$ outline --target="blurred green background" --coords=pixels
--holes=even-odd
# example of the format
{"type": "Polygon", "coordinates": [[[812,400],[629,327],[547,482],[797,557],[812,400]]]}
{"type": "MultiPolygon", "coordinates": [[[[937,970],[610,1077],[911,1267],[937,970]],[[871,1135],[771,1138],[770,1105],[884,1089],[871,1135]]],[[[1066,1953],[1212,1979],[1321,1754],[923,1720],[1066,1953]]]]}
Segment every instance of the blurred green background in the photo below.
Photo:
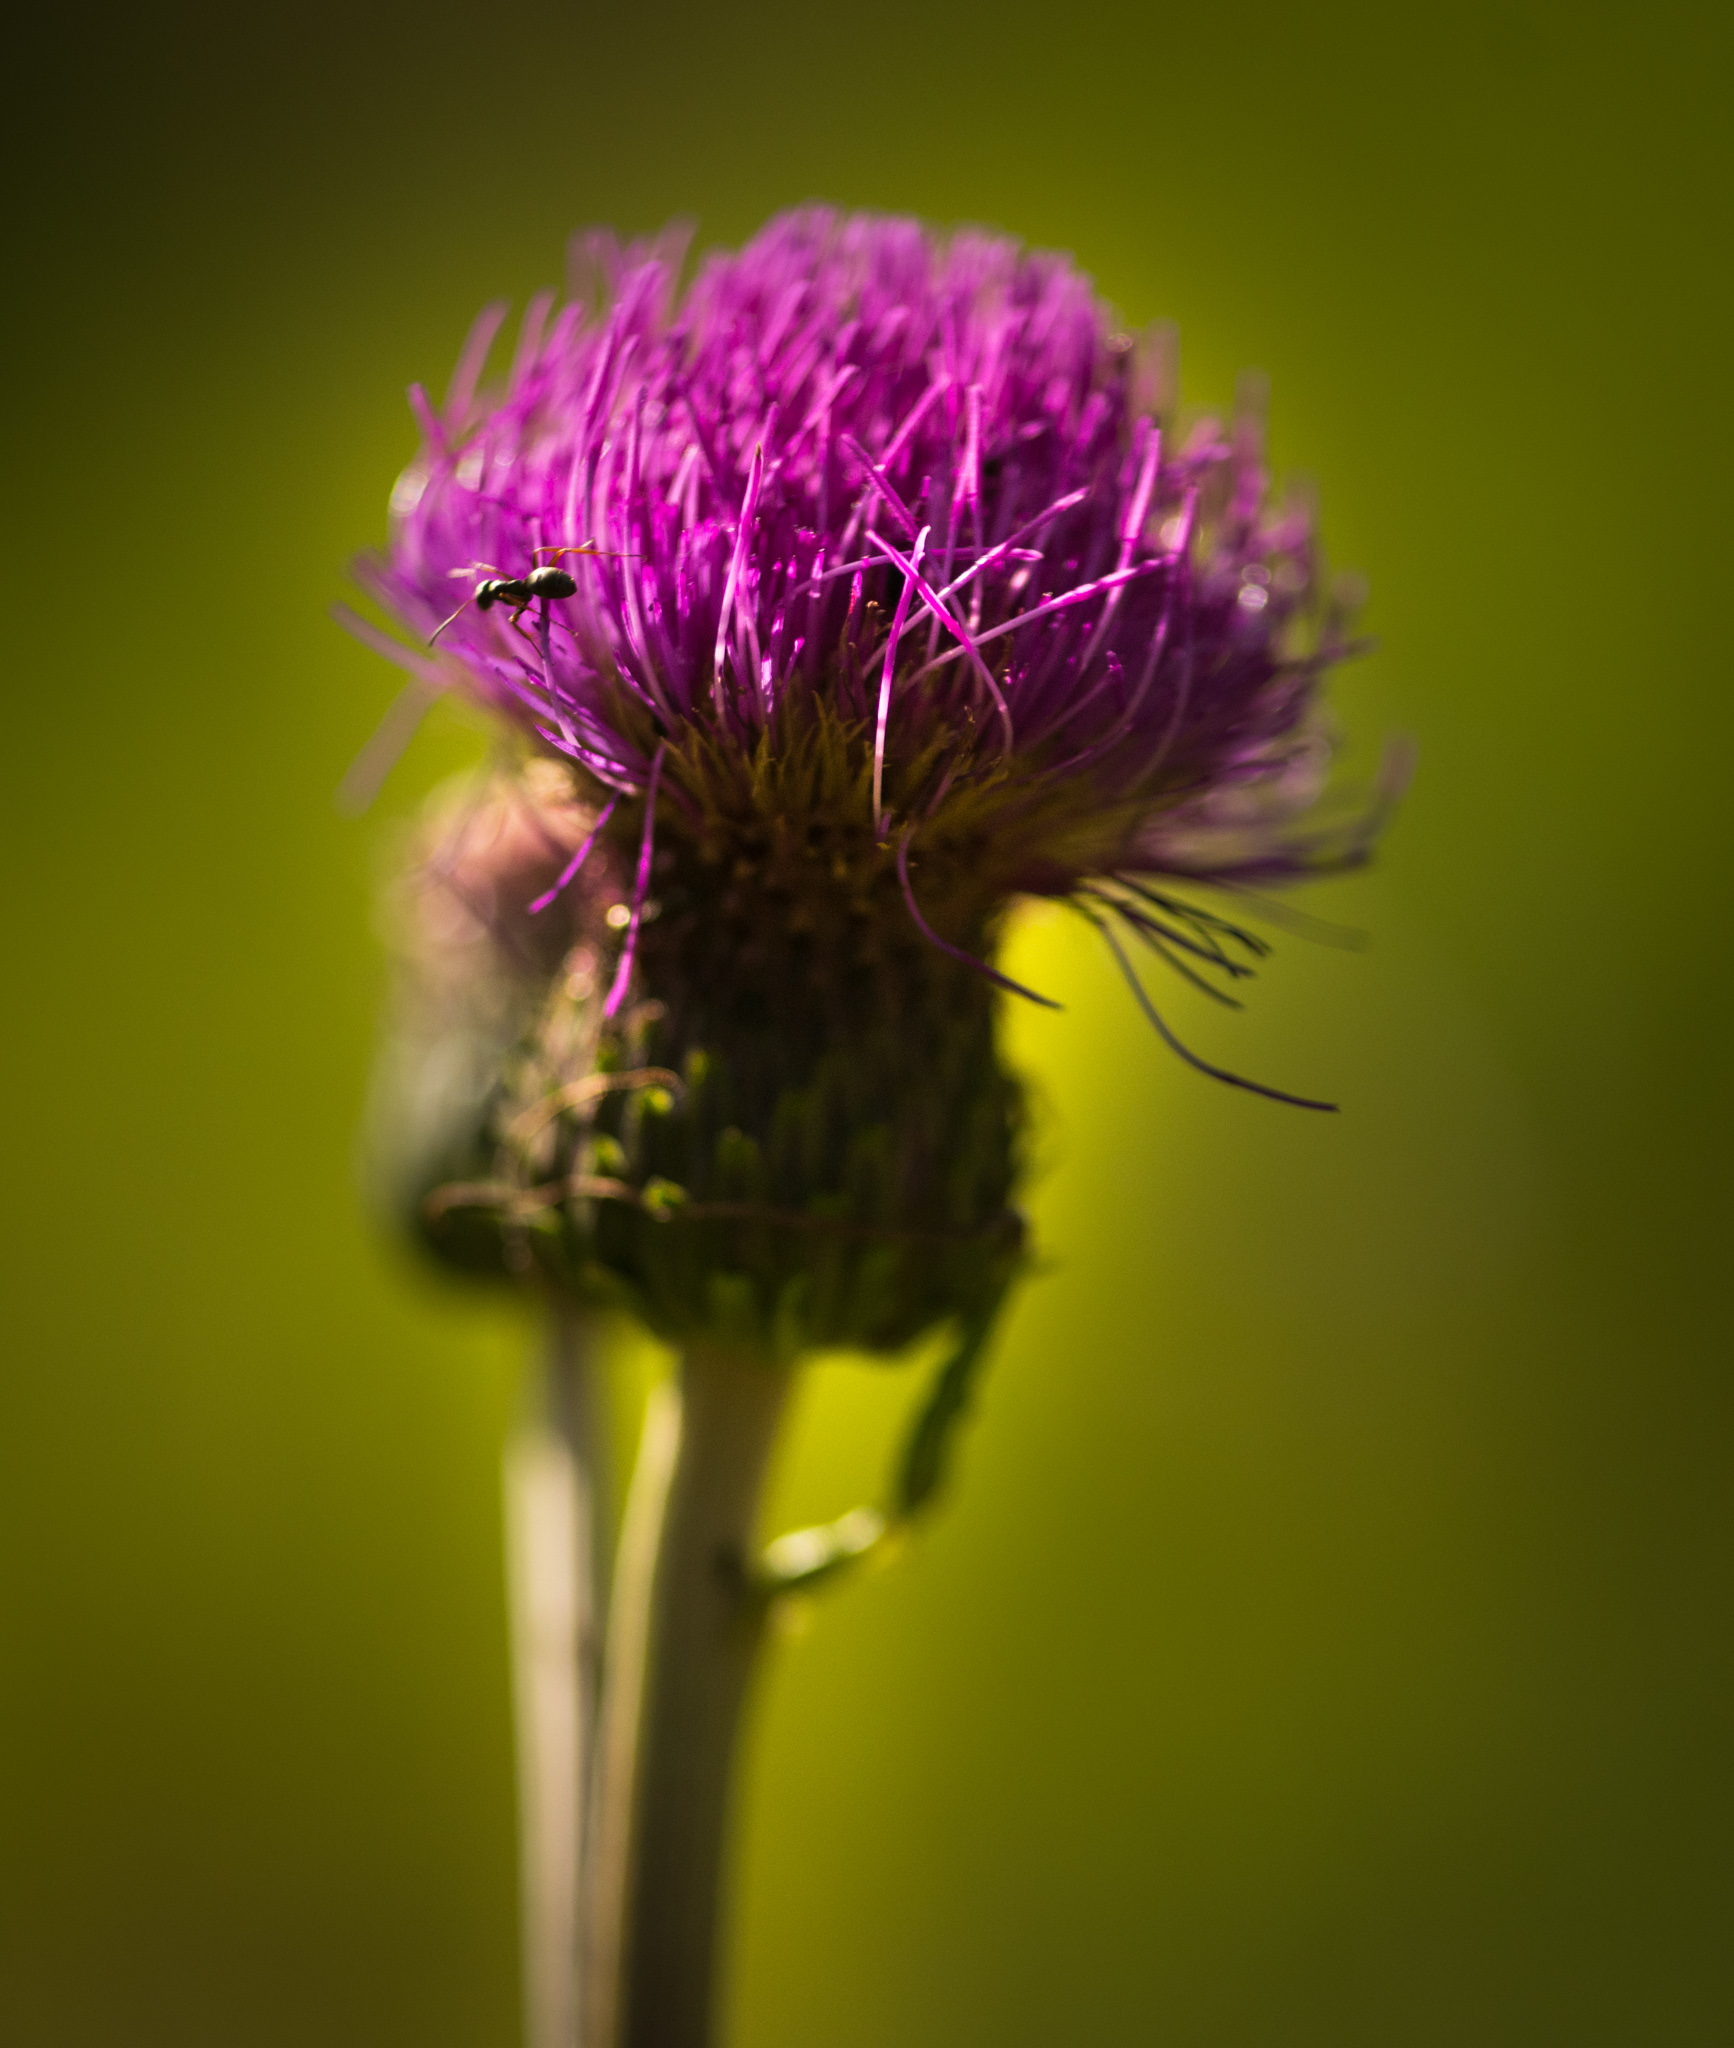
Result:
{"type": "MultiPolygon", "coordinates": [[[[498,1307],[431,1282],[367,1223],[353,1165],[382,970],[370,901],[390,827],[478,745],[457,721],[427,733],[359,826],[331,798],[394,683],[324,617],[414,441],[403,386],[442,382],[475,307],[556,280],[568,228],[693,214],[717,242],[808,196],[989,223],[1072,251],[1132,320],[1179,319],[1188,398],[1226,400],[1243,365],[1269,372],[1277,464],[1318,478],[1332,558],[1368,574],[1378,649],[1337,692],[1361,762],[1389,730],[1418,737],[1421,774],[1377,873],[1311,899],[1376,936],[1358,955],[1289,939],[1244,1020],[1170,1004],[1201,1050],[1347,1108],[1314,1119],[1209,1085],[1161,1051],[1085,934],[1038,916],[1018,936],[1012,970],[1071,1002],[1010,1024],[1050,1106],[1034,1211],[1051,1270],[1017,1302],[949,1510],[913,1555],[825,1604],[767,1672],[746,1777],[731,2008],[734,2048],[1158,2041],[1179,2048],[1724,2042],[1734,2037],[1729,1274],[1728,30],[1706,6],[1292,7],[464,10],[441,5],[58,17],[12,51],[6,413],[6,1293],[0,1388],[0,2039],[23,2048],[503,2048],[517,2039],[515,1875],[497,1472],[529,1333],[498,1307]]],[[[838,1364],[816,1374],[778,1488],[780,1517],[836,1511],[877,1478],[908,1384],[838,1364]]]]}

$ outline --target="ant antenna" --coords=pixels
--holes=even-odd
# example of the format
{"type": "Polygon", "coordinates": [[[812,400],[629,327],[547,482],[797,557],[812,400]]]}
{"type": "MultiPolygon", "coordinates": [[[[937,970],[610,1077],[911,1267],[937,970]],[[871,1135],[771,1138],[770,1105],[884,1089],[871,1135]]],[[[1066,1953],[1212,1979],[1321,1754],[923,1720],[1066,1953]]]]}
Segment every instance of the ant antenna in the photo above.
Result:
{"type": "Polygon", "coordinates": [[[452,613],[437,626],[429,636],[428,645],[432,646],[443,632],[475,601],[473,596],[467,599],[452,613]]]}
{"type": "MultiPolygon", "coordinates": [[[[430,635],[427,644],[432,646],[446,629],[474,602],[480,588],[479,584],[457,609],[441,622],[430,635]]],[[[451,579],[475,580],[477,570],[487,570],[497,575],[490,564],[474,562],[467,567],[446,572],[451,579]]]]}

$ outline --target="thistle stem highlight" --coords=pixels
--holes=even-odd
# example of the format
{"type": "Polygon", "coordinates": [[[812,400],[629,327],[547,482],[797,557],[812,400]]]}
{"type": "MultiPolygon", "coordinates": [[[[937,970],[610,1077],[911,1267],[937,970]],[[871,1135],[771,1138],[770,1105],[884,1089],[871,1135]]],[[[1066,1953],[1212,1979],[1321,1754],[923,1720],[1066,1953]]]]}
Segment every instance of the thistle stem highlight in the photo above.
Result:
{"type": "Polygon", "coordinates": [[[658,1389],[647,1413],[622,1539],[609,1633],[589,1870],[583,2037],[585,2048],[708,2048],[713,2040],[716,1964],[733,1753],[769,1606],[752,1584],[753,1543],[762,1483],[792,1382],[791,1372],[753,1356],[706,1344],[688,1348],[675,1384],[658,1389]]]}

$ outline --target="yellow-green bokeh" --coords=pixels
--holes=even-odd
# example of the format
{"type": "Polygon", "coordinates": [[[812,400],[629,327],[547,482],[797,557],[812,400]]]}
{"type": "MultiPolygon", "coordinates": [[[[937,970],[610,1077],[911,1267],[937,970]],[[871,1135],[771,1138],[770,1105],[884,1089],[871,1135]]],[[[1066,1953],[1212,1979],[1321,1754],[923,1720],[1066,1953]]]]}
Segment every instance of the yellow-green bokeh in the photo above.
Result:
{"type": "MultiPolygon", "coordinates": [[[[979,220],[1073,250],[1130,319],[1179,318],[1189,398],[1225,399],[1242,365],[1270,373],[1276,461],[1317,477],[1332,557],[1367,572],[1377,648],[1337,693],[1360,760],[1391,729],[1418,737],[1421,773],[1379,873],[1317,899],[1376,938],[1359,954],[1288,940],[1244,1019],[1171,1005],[1201,1047],[1273,1082],[1342,1098],[1341,1119],[1311,1118],[1212,1087],[1161,1052],[1082,930],[1043,912],[1018,932],[1013,970],[1070,1006],[1009,1021],[1049,1105],[1035,1215],[1050,1268],[1016,1303],[947,1513],[912,1555],[830,1600],[773,1657],[748,1758],[732,2012],[736,2048],[943,2048],[1147,2041],[1196,2048],[1722,2043],[1731,2036],[1729,1215],[1728,49],[1707,8],[1455,7],[645,11],[547,6],[486,18],[440,6],[159,16],[14,52],[29,134],[14,192],[7,401],[7,1153],[0,1384],[0,2039],[23,2048],[504,2048],[516,2039],[514,1857],[496,1482],[526,1331],[487,1302],[439,1288],[371,1233],[355,1195],[354,1144],[382,975],[369,901],[383,842],[476,741],[458,722],[430,731],[361,826],[330,801],[391,680],[324,619],[413,439],[402,386],[442,379],[476,305],[553,280],[568,227],[693,213],[714,241],[808,196],[979,220]]],[[[833,1512],[874,1481],[909,1387],[841,1364],[816,1374],[778,1489],[781,1515],[833,1512]]]]}

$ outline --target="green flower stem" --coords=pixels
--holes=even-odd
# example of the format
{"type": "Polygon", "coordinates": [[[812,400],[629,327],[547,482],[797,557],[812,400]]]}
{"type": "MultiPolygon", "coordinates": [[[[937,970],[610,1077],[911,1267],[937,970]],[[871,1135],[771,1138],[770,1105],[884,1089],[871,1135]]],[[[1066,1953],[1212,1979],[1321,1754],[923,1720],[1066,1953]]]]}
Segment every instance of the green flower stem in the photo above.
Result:
{"type": "Polygon", "coordinates": [[[602,1618],[599,1589],[604,1582],[594,1361],[588,1317],[566,1306],[556,1306],[542,1368],[534,1374],[524,1418],[508,1440],[503,1470],[519,1786],[520,1878],[525,2035],[528,2048],[577,2048],[580,1880],[584,1807],[595,1727],[602,1618]]]}
{"type": "Polygon", "coordinates": [[[713,2037],[713,1996],[732,1754],[769,1603],[753,1582],[753,1546],[762,1480],[788,1397],[793,1374],[757,1357],[706,1345],[688,1349],[675,1385],[658,1389],[647,1415],[621,1542],[608,1643],[588,1875],[584,2048],[707,2048],[713,2037]]]}

